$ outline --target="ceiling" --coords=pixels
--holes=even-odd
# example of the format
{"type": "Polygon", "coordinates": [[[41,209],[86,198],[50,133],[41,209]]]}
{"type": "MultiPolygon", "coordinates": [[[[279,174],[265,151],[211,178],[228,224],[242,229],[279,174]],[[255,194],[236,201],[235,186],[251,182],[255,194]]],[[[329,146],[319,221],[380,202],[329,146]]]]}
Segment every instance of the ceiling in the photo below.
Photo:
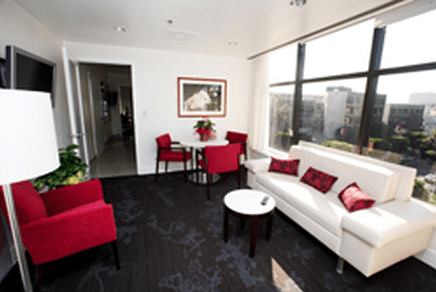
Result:
{"type": "Polygon", "coordinates": [[[14,0],[22,7],[64,40],[88,43],[196,53],[230,56],[246,58],[327,27],[357,16],[382,6],[400,1],[384,0],[307,0],[306,6],[298,7],[290,5],[290,0],[37,0],[14,0]],[[114,27],[124,27],[126,32],[117,32],[114,27]]]}

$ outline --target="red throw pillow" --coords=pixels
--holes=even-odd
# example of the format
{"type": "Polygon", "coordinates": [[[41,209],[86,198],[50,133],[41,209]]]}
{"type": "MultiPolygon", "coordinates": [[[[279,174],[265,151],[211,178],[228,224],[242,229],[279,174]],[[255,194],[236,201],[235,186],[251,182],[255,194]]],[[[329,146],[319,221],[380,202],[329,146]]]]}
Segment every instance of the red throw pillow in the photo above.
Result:
{"type": "Polygon", "coordinates": [[[358,210],[363,209],[369,208],[373,206],[376,201],[370,197],[360,189],[358,185],[354,182],[345,188],[339,193],[338,197],[342,202],[349,212],[353,212],[358,210]]]}
{"type": "Polygon", "coordinates": [[[269,171],[272,172],[276,172],[298,176],[298,166],[300,161],[299,159],[293,160],[287,160],[277,159],[273,157],[272,156],[269,171]]]}
{"type": "Polygon", "coordinates": [[[309,168],[300,180],[300,181],[309,185],[315,188],[324,194],[327,193],[332,186],[338,178],[338,177],[333,176],[322,172],[318,170],[311,167],[309,167],[309,168]]]}

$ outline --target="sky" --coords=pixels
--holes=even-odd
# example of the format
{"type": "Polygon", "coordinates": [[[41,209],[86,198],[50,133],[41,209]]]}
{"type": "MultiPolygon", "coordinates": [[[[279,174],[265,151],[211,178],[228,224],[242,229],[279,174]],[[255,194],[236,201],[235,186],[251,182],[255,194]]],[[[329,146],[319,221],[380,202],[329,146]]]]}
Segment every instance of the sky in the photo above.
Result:
{"type": "MultiPolygon", "coordinates": [[[[366,71],[368,67],[374,24],[374,18],[362,23],[306,43],[306,57],[304,77],[309,78],[354,72],[366,71]]],[[[430,62],[436,61],[436,38],[433,31],[436,26],[436,10],[428,12],[387,26],[382,58],[381,68],[385,68],[430,62]]],[[[377,93],[387,95],[387,103],[408,103],[410,94],[427,92],[436,93],[436,70],[417,73],[399,74],[387,76],[380,76],[377,93]]],[[[293,45],[274,52],[270,57],[270,83],[286,81],[295,79],[295,69],[289,70],[289,68],[296,68],[297,45],[293,45]]],[[[362,79],[351,80],[307,85],[303,87],[303,94],[312,94],[323,95],[327,86],[343,86],[352,88],[356,92],[364,92],[366,80],[362,79]]]]}

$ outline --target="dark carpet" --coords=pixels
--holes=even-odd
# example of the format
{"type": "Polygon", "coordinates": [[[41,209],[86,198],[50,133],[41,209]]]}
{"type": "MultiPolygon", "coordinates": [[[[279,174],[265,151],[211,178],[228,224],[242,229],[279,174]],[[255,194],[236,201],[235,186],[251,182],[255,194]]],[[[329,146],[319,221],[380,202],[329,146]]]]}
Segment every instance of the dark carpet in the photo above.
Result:
{"type": "MultiPolygon", "coordinates": [[[[118,241],[121,260],[121,270],[116,270],[112,248],[107,244],[45,265],[39,292],[78,291],[86,292],[139,291],[176,291],[180,292],[245,291],[265,292],[270,291],[381,291],[385,292],[412,291],[436,291],[436,271],[413,257],[391,267],[369,278],[365,277],[349,265],[345,266],[344,274],[340,275],[335,272],[337,256],[279,211],[275,211],[271,241],[265,241],[266,222],[261,221],[259,227],[259,238],[254,258],[249,258],[249,221],[241,231],[240,219],[230,216],[229,242],[225,244],[223,238],[223,209],[222,200],[225,194],[237,187],[235,176],[229,175],[211,187],[211,200],[206,200],[206,187],[183,182],[183,175],[178,173],[161,176],[156,183],[153,176],[141,176],[101,179],[106,201],[113,204],[118,232],[118,241]]],[[[0,291],[22,291],[18,268],[14,268],[0,286],[0,291]]]]}

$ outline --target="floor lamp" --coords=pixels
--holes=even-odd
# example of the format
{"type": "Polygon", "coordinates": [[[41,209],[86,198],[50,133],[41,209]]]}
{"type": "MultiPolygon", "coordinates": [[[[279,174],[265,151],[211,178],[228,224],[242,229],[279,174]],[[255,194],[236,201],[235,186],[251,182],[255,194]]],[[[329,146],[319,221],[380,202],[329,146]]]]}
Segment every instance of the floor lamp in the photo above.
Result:
{"type": "Polygon", "coordinates": [[[53,116],[49,93],[35,92],[19,90],[0,89],[0,183],[3,188],[14,245],[25,292],[33,291],[21,237],[19,225],[17,219],[11,185],[16,182],[31,179],[47,173],[59,167],[59,160],[53,116]]]}

